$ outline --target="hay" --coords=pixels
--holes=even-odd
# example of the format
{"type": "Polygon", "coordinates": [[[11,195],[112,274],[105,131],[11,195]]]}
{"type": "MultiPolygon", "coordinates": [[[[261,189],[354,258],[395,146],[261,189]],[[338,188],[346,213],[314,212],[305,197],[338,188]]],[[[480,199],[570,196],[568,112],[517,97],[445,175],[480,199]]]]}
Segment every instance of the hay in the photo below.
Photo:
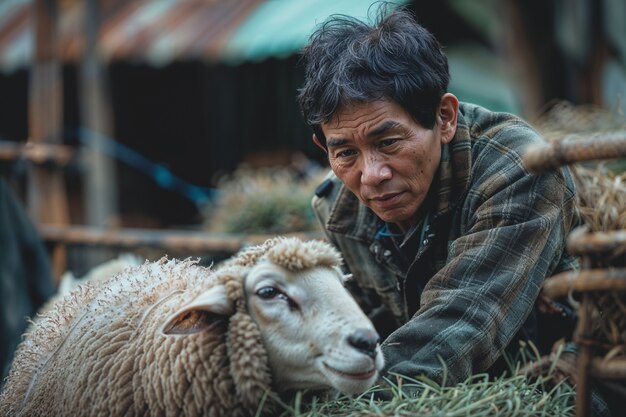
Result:
{"type": "MultiPolygon", "coordinates": [[[[571,164],[570,168],[573,174],[577,189],[577,203],[582,220],[591,232],[606,232],[626,230],[626,160],[614,160],[571,164]]],[[[596,106],[587,105],[576,106],[563,102],[557,102],[535,121],[534,125],[546,140],[553,143],[575,135],[591,137],[599,133],[626,131],[626,117],[620,112],[611,112],[596,106]]],[[[594,291],[588,293],[591,306],[590,310],[592,327],[590,333],[582,336],[585,342],[595,346],[597,354],[604,357],[624,355],[626,351],[626,291],[594,291]]],[[[599,268],[626,267],[626,257],[610,253],[602,254],[592,253],[584,255],[586,262],[585,267],[599,268]]],[[[617,251],[623,255],[623,251],[617,251]]]]}
{"type": "Polygon", "coordinates": [[[576,183],[578,207],[582,218],[591,231],[608,231],[626,229],[626,172],[616,173],[609,169],[606,165],[599,164],[594,167],[588,167],[580,165],[576,165],[571,168],[576,183]]]}
{"type": "Polygon", "coordinates": [[[589,104],[576,106],[564,101],[558,101],[549,104],[546,108],[532,123],[534,126],[548,142],[558,141],[571,134],[589,134],[593,133],[626,130],[626,118],[621,108],[611,111],[601,107],[589,104]]]}
{"type": "Polygon", "coordinates": [[[224,177],[218,182],[219,197],[215,205],[206,208],[204,214],[206,230],[213,232],[251,234],[283,234],[287,233],[317,231],[319,227],[311,206],[311,200],[315,189],[327,172],[320,172],[303,178],[299,177],[292,169],[284,167],[276,167],[260,169],[253,169],[242,166],[232,174],[224,177]]]}
{"type": "Polygon", "coordinates": [[[452,386],[441,385],[424,377],[414,379],[406,378],[400,383],[388,380],[389,388],[374,387],[359,396],[340,396],[334,399],[312,397],[308,398],[300,392],[290,404],[276,400],[284,409],[279,417],[397,417],[408,416],[435,417],[455,417],[468,416],[481,417],[574,416],[574,389],[562,382],[553,385],[552,377],[555,370],[550,369],[545,376],[507,375],[491,378],[485,374],[473,375],[463,382],[452,386]]]}
{"type": "MultiPolygon", "coordinates": [[[[578,196],[578,205],[581,216],[591,231],[606,231],[626,229],[626,161],[619,160],[608,163],[604,161],[587,163],[578,163],[570,166],[576,183],[578,196]]],[[[575,106],[567,102],[560,101],[551,104],[532,124],[548,142],[558,142],[572,135],[591,136],[601,133],[626,131],[626,118],[621,111],[609,111],[598,106],[590,105],[583,105],[575,106]]]]}

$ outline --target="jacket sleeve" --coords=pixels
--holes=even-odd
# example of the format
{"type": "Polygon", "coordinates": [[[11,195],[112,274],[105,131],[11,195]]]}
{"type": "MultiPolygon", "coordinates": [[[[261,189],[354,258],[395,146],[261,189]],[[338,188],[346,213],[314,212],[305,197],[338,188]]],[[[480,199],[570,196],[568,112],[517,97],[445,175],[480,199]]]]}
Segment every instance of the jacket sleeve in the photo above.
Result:
{"type": "Polygon", "coordinates": [[[441,383],[444,379],[450,384],[461,382],[474,373],[486,371],[503,352],[524,323],[534,305],[544,278],[552,273],[562,257],[567,236],[576,218],[573,183],[566,171],[562,170],[532,176],[523,167],[519,153],[492,139],[475,157],[474,177],[461,208],[460,222],[452,227],[460,227],[460,237],[448,243],[448,255],[446,265],[435,274],[424,287],[419,309],[410,321],[390,335],[383,344],[387,367],[386,371],[414,378],[422,374],[441,383]]]}

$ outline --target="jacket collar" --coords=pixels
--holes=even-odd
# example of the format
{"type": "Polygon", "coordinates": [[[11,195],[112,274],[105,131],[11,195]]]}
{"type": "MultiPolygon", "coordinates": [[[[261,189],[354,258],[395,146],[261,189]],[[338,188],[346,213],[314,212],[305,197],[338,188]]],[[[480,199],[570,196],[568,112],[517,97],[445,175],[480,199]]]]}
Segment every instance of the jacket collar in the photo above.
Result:
{"type": "MultiPolygon", "coordinates": [[[[432,186],[436,188],[435,192],[437,201],[434,217],[435,219],[453,210],[464,196],[469,185],[471,177],[471,139],[470,128],[466,122],[462,106],[460,106],[458,115],[457,130],[453,139],[450,143],[442,146],[442,154],[437,176],[435,178],[432,186]]],[[[376,233],[380,227],[381,221],[370,209],[361,204],[355,195],[342,184],[331,210],[326,226],[329,231],[368,242],[376,233]]]]}

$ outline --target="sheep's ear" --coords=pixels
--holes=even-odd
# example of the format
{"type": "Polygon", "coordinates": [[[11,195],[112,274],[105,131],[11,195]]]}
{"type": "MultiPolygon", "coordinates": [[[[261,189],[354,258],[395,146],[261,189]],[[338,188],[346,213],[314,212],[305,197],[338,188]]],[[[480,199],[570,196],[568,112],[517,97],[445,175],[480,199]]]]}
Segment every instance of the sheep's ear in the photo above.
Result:
{"type": "Polygon", "coordinates": [[[235,309],[234,303],[227,296],[224,285],[217,285],[200,294],[200,295],[184,306],[167,319],[163,328],[163,333],[167,335],[188,335],[208,330],[213,328],[226,321],[228,317],[234,313],[235,309]]]}

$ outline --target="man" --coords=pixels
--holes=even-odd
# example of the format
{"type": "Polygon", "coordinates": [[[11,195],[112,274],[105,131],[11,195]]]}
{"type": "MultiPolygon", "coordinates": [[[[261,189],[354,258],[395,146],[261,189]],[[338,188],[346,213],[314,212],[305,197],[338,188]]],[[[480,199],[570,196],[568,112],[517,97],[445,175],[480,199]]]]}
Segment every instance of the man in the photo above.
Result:
{"type": "MultiPolygon", "coordinates": [[[[520,340],[529,340],[544,347],[561,335],[539,327],[535,305],[544,278],[576,266],[576,260],[565,253],[566,237],[577,221],[574,184],[566,169],[532,176],[520,161],[525,148],[542,140],[530,126],[513,115],[491,112],[481,107],[460,101],[447,91],[449,76],[447,60],[437,40],[406,11],[399,9],[379,18],[373,26],[345,16],[332,16],[312,36],[304,51],[305,81],[298,98],[305,119],[314,131],[313,141],[327,153],[332,175],[319,187],[313,200],[314,209],[329,239],[342,251],[347,269],[355,276],[353,292],[384,338],[382,346],[386,361],[386,373],[413,377],[424,375],[438,382],[457,383],[478,372],[500,372],[504,351],[517,352],[520,340]]],[[[572,322],[558,327],[562,335],[571,335],[572,322]]]]}

